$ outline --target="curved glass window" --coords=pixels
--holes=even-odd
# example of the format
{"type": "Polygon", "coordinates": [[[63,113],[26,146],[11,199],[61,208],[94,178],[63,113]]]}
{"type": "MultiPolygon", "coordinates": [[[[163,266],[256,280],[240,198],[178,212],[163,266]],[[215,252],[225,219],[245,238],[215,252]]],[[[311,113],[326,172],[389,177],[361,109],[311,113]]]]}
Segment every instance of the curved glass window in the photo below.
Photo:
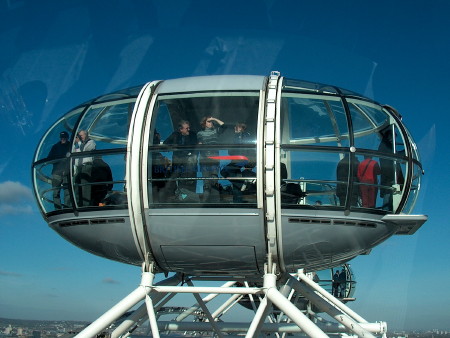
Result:
{"type": "Polygon", "coordinates": [[[364,149],[377,150],[380,144],[381,131],[389,127],[390,123],[390,117],[384,112],[380,106],[363,101],[351,99],[347,99],[348,104],[352,120],[354,134],[354,146],[358,149],[364,149]]]}
{"type": "Polygon", "coordinates": [[[69,142],[74,139],[74,129],[81,113],[83,112],[83,108],[79,108],[70,112],[56,122],[47,132],[42,139],[40,144],[37,150],[35,158],[35,162],[47,158],[54,158],[55,150],[52,153],[52,148],[54,148],[58,143],[62,142],[61,133],[67,133],[67,138],[65,141],[69,142]]]}
{"type": "Polygon", "coordinates": [[[335,152],[313,151],[297,149],[283,149],[282,153],[281,188],[281,201],[283,205],[307,205],[320,206],[325,205],[332,206],[336,206],[340,205],[340,201],[336,192],[338,183],[344,186],[340,188],[346,192],[347,178],[342,178],[341,182],[337,182],[336,175],[336,169],[340,160],[340,154],[335,152]],[[286,166],[286,174],[283,174],[284,168],[286,166]]]}
{"type": "Polygon", "coordinates": [[[82,130],[88,133],[89,138],[95,142],[95,150],[105,149],[120,148],[126,147],[130,120],[136,99],[128,99],[122,101],[95,105],[90,107],[88,111],[84,115],[79,125],[77,134],[82,130]]]}
{"type": "Polygon", "coordinates": [[[156,102],[153,114],[148,161],[149,197],[150,205],[173,205],[189,203],[214,204],[242,204],[247,206],[256,204],[256,142],[259,99],[259,92],[215,92],[160,95],[156,102]]]}
{"type": "Polygon", "coordinates": [[[74,128],[84,108],[77,108],[67,114],[55,123],[47,132],[42,139],[36,152],[35,161],[47,160],[34,167],[33,172],[35,180],[35,190],[38,194],[42,209],[46,212],[62,209],[67,209],[72,207],[72,200],[70,194],[69,185],[70,171],[69,158],[71,150],[71,141],[74,137],[74,128]]]}
{"type": "MultiPolygon", "coordinates": [[[[42,140],[37,152],[35,160],[41,162],[34,166],[34,174],[36,190],[43,209],[46,213],[62,209],[110,206],[125,208],[127,203],[125,177],[125,157],[129,125],[136,98],[127,97],[123,100],[103,103],[94,105],[87,108],[80,107],[67,114],[51,127],[42,140]]],[[[126,94],[113,94],[115,98],[126,94]]]]}
{"type": "Polygon", "coordinates": [[[301,145],[315,145],[340,146],[349,147],[349,138],[348,125],[344,108],[340,99],[335,97],[292,93],[283,93],[281,105],[282,108],[281,133],[282,144],[301,145]]]}
{"type": "Polygon", "coordinates": [[[33,170],[33,175],[35,179],[35,190],[38,195],[38,200],[44,212],[49,212],[62,209],[67,209],[72,207],[72,202],[69,190],[69,158],[66,159],[50,161],[36,165],[33,170]],[[64,166],[67,168],[65,172],[55,172],[55,166],[64,166]]]}
{"type": "Polygon", "coordinates": [[[125,153],[105,155],[86,156],[80,153],[72,159],[74,169],[72,183],[75,204],[77,208],[84,207],[102,207],[106,206],[125,207],[127,202],[125,176],[126,160],[125,153]],[[90,161],[86,162],[87,158],[90,161]]]}
{"type": "Polygon", "coordinates": [[[328,95],[317,95],[292,92],[282,92],[281,113],[281,201],[284,206],[306,205],[315,206],[336,206],[348,208],[367,208],[392,212],[397,210],[401,204],[405,186],[405,174],[409,171],[404,135],[391,114],[377,104],[353,98],[346,99],[353,129],[353,145],[350,141],[346,111],[340,97],[328,95]],[[354,146],[357,152],[350,152],[350,146],[354,146]]]}

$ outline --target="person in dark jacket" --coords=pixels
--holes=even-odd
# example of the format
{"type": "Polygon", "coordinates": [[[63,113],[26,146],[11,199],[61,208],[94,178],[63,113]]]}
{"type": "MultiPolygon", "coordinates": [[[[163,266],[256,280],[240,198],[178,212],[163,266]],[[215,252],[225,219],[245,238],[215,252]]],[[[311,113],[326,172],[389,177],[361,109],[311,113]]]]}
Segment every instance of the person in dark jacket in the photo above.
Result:
{"type": "Polygon", "coordinates": [[[61,189],[64,193],[64,208],[70,206],[70,199],[69,195],[68,186],[69,164],[67,156],[70,152],[69,134],[65,131],[60,132],[60,141],[53,145],[47,157],[50,160],[58,160],[53,163],[52,174],[53,202],[55,209],[61,209],[63,206],[61,203],[61,189]]]}
{"type": "MultiPolygon", "coordinates": [[[[347,190],[347,183],[348,177],[350,173],[350,157],[347,153],[338,163],[336,171],[336,176],[338,182],[336,186],[336,195],[339,199],[340,207],[345,205],[347,190]]],[[[359,193],[359,189],[358,185],[354,184],[351,193],[350,191],[351,196],[350,205],[352,206],[356,206],[358,201],[359,193]]],[[[352,163],[353,169],[353,173],[352,180],[353,182],[357,181],[357,173],[359,162],[356,157],[352,163]]]]}
{"type": "Polygon", "coordinates": [[[339,282],[339,296],[340,298],[344,298],[346,295],[347,277],[345,269],[341,269],[343,270],[341,271],[338,278],[339,282]]]}
{"type": "Polygon", "coordinates": [[[93,161],[93,165],[91,173],[92,182],[95,182],[96,184],[91,185],[91,197],[90,201],[92,206],[100,206],[107,194],[112,191],[113,185],[113,179],[112,172],[110,167],[103,159],[99,158],[95,158],[93,161]]]}
{"type": "MultiPolygon", "coordinates": [[[[175,131],[164,140],[163,144],[170,145],[181,146],[180,149],[173,151],[172,164],[172,178],[191,178],[196,177],[197,171],[197,156],[194,150],[194,148],[197,143],[197,138],[196,133],[190,130],[190,123],[185,120],[181,120],[176,131],[175,131]]],[[[178,189],[183,188],[195,193],[196,189],[196,180],[188,180],[184,179],[182,180],[178,180],[177,185],[178,189]]],[[[172,185],[174,189],[177,187],[172,185]]]]}
{"type": "MultiPolygon", "coordinates": [[[[403,173],[400,164],[391,159],[380,156],[380,167],[381,171],[380,180],[380,184],[382,187],[380,189],[380,197],[383,198],[383,204],[382,209],[386,210],[393,211],[393,192],[392,187],[396,184],[403,184],[404,180],[403,173]]],[[[378,150],[383,153],[393,154],[394,150],[393,135],[391,130],[388,130],[381,134],[382,138],[378,150]]]]}
{"type": "Polygon", "coordinates": [[[242,197],[244,191],[249,190],[249,187],[253,185],[254,178],[256,175],[254,171],[256,154],[254,149],[248,149],[249,146],[252,145],[254,140],[251,135],[247,130],[247,127],[245,123],[237,122],[234,127],[234,132],[233,143],[237,145],[243,146],[238,148],[233,147],[228,150],[229,155],[235,158],[221,170],[221,175],[226,178],[231,177],[231,178],[235,177],[250,178],[247,180],[229,180],[232,183],[233,203],[239,203],[243,202],[242,197]]]}
{"type": "Polygon", "coordinates": [[[339,279],[340,271],[338,270],[337,269],[333,276],[332,281],[332,292],[333,296],[338,297],[339,295],[339,279]]]}

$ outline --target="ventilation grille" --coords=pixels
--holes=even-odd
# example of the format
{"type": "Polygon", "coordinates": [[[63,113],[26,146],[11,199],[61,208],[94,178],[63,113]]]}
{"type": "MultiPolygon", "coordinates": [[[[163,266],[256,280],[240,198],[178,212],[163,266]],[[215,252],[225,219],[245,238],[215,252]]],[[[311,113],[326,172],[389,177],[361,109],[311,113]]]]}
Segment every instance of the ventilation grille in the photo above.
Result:
{"type": "Polygon", "coordinates": [[[121,223],[125,223],[125,219],[123,218],[100,218],[96,219],[89,219],[77,220],[60,222],[59,225],[61,227],[65,227],[83,225],[93,225],[104,224],[121,223]]]}
{"type": "Polygon", "coordinates": [[[371,228],[377,228],[377,223],[373,222],[350,220],[336,219],[338,220],[330,219],[308,218],[288,218],[289,223],[315,224],[334,225],[353,226],[371,228]]]}

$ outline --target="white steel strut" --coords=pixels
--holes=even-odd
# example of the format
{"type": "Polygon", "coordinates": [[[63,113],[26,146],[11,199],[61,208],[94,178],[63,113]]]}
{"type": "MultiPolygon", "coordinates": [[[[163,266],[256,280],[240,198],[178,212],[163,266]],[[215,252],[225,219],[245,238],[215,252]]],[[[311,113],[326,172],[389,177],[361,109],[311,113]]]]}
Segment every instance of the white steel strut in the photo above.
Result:
{"type": "MultiPolygon", "coordinates": [[[[360,337],[385,336],[387,331],[385,322],[370,323],[356,313],[300,271],[294,275],[285,274],[278,276],[267,268],[263,279],[258,281],[254,279],[248,282],[238,278],[233,281],[228,281],[218,287],[194,286],[194,281],[204,280],[205,278],[188,277],[177,274],[153,285],[154,273],[143,271],[141,285],[76,336],[82,338],[90,338],[108,331],[111,337],[129,337],[135,329],[146,327],[142,324],[148,321],[152,337],[173,333],[217,337],[236,335],[250,337],[283,337],[288,333],[312,337],[326,337],[330,334],[343,336],[348,334],[360,337]],[[172,313],[179,313],[172,321],[161,321],[161,316],[170,312],[170,307],[165,306],[172,298],[181,293],[193,294],[197,303],[190,307],[176,308],[172,313]],[[253,318],[246,318],[247,322],[223,322],[223,314],[234,309],[242,309],[240,302],[244,297],[250,299],[254,311],[253,318]],[[300,297],[307,300],[322,312],[327,313],[334,321],[325,321],[315,313],[300,306],[296,301],[300,297]],[[115,322],[140,302],[143,303],[119,324],[115,322]],[[222,296],[227,298],[213,311],[209,305],[222,296]],[[199,294],[206,294],[202,299],[199,294]],[[297,297],[291,297],[295,292],[297,297]]],[[[211,280],[219,281],[217,277],[211,280]]]]}

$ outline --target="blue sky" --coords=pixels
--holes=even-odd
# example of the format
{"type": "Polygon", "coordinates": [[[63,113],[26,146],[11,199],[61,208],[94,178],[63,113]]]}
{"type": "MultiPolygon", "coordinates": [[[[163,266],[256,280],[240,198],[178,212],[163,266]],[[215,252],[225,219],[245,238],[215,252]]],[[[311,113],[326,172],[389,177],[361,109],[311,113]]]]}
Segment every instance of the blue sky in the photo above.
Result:
{"type": "Polygon", "coordinates": [[[50,1],[0,0],[0,151],[0,316],[12,318],[93,320],[136,287],[140,279],[140,269],[99,258],[78,249],[58,236],[43,221],[31,194],[31,161],[39,139],[54,121],[74,106],[98,95],[155,80],[197,75],[226,74],[247,74],[266,75],[275,70],[288,77],[333,84],[361,93],[397,108],[419,147],[426,172],[421,197],[414,212],[428,214],[430,219],[414,236],[394,237],[374,249],[370,255],[355,258],[351,263],[357,278],[356,302],[350,306],[370,321],[386,320],[391,328],[450,328],[450,270],[448,242],[450,231],[447,217],[450,158],[446,139],[449,124],[450,30],[448,23],[450,1],[405,1],[296,1],[258,0],[217,2],[207,1],[50,1]]]}

